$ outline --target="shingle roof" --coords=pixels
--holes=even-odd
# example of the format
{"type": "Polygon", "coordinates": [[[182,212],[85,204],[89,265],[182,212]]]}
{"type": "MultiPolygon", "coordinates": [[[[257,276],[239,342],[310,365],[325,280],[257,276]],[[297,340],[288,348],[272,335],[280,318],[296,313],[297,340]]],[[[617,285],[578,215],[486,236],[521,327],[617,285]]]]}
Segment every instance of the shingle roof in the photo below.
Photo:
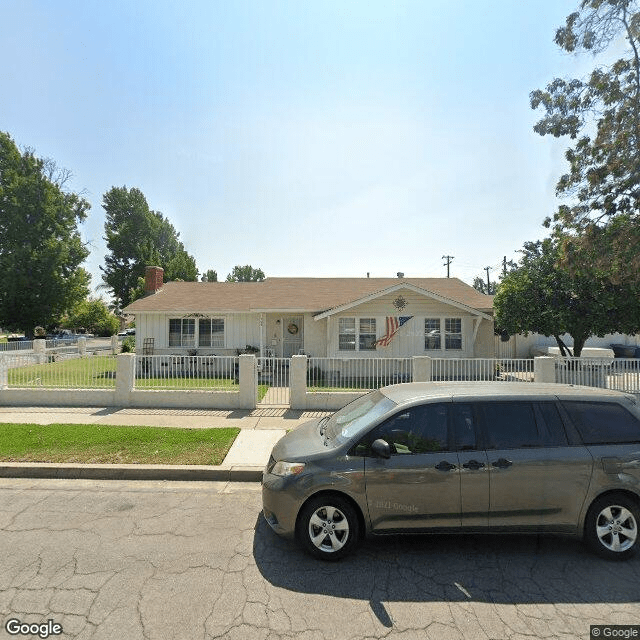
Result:
{"type": "Polygon", "coordinates": [[[124,311],[131,314],[147,312],[170,312],[193,313],[267,311],[290,311],[319,313],[386,290],[392,287],[406,283],[430,293],[484,312],[492,311],[493,297],[482,294],[457,278],[295,278],[268,278],[261,282],[220,283],[186,282],[169,282],[157,293],[138,300],[129,305],[124,311]]]}

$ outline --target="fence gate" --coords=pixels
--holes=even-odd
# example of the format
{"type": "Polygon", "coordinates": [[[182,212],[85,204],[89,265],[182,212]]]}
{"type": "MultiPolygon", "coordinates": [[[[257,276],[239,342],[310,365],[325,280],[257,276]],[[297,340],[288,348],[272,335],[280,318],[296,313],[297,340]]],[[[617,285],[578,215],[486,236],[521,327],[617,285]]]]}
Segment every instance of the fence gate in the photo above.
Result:
{"type": "Polygon", "coordinates": [[[290,380],[289,376],[290,358],[260,357],[257,360],[257,402],[259,407],[290,407],[290,380]]]}

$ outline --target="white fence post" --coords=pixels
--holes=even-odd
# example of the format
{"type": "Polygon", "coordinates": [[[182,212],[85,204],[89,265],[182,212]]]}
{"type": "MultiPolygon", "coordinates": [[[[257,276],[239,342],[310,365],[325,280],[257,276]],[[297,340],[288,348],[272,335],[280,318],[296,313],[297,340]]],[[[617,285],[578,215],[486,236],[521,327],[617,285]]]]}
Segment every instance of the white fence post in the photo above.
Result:
{"type": "Polygon", "coordinates": [[[428,356],[414,356],[412,359],[412,365],[413,373],[412,382],[430,382],[432,379],[432,359],[428,356]]]}
{"type": "Polygon", "coordinates": [[[306,355],[294,355],[291,359],[290,372],[290,408],[297,410],[305,410],[307,403],[306,399],[307,385],[307,365],[308,359],[306,355]]]}
{"type": "Polygon", "coordinates": [[[243,354],[239,356],[239,365],[240,409],[255,410],[257,403],[257,362],[256,357],[252,354],[243,354]]]}
{"type": "Polygon", "coordinates": [[[38,364],[44,364],[47,362],[46,347],[46,339],[35,339],[33,342],[33,351],[36,356],[38,364]]]}
{"type": "Polygon", "coordinates": [[[77,341],[78,349],[78,350],[80,357],[85,357],[87,352],[87,338],[85,337],[79,337],[77,341]]]}
{"type": "Polygon", "coordinates": [[[117,406],[130,406],[131,396],[134,386],[136,359],[135,354],[125,353],[117,356],[116,383],[115,397],[117,406]]]}
{"type": "Polygon", "coordinates": [[[548,356],[538,356],[534,358],[534,382],[549,383],[556,383],[556,374],[555,367],[556,359],[548,356]]]}
{"type": "Polygon", "coordinates": [[[8,361],[4,356],[0,354],[0,389],[8,389],[8,361]]]}
{"type": "Polygon", "coordinates": [[[116,355],[119,351],[119,344],[117,335],[113,335],[115,336],[111,336],[111,349],[112,355],[116,355]]]}

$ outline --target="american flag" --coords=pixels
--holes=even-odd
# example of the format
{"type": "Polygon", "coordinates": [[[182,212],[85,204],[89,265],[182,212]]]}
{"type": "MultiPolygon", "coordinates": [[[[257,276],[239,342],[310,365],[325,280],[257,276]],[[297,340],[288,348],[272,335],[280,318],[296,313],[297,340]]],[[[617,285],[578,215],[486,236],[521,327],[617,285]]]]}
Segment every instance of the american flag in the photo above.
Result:
{"type": "Polygon", "coordinates": [[[409,316],[407,317],[386,317],[386,325],[387,333],[380,339],[374,344],[385,347],[389,345],[392,339],[398,331],[406,322],[410,320],[413,316],[409,316]]]}

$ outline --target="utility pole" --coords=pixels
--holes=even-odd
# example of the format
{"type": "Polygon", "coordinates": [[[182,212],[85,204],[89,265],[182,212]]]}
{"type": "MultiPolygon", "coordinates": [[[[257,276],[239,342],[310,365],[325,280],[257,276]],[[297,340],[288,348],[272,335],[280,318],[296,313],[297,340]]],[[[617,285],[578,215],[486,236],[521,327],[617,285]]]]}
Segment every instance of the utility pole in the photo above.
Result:
{"type": "Polygon", "coordinates": [[[442,265],[447,267],[447,278],[451,277],[450,276],[450,265],[451,261],[455,258],[452,256],[446,255],[441,258],[446,260],[446,264],[442,265]]]}
{"type": "Polygon", "coordinates": [[[504,256],[503,261],[503,276],[506,277],[507,273],[507,261],[506,256],[504,256]]]}
{"type": "Polygon", "coordinates": [[[487,294],[490,294],[490,283],[489,272],[491,269],[491,267],[485,267],[484,269],[487,273],[487,294]]]}

